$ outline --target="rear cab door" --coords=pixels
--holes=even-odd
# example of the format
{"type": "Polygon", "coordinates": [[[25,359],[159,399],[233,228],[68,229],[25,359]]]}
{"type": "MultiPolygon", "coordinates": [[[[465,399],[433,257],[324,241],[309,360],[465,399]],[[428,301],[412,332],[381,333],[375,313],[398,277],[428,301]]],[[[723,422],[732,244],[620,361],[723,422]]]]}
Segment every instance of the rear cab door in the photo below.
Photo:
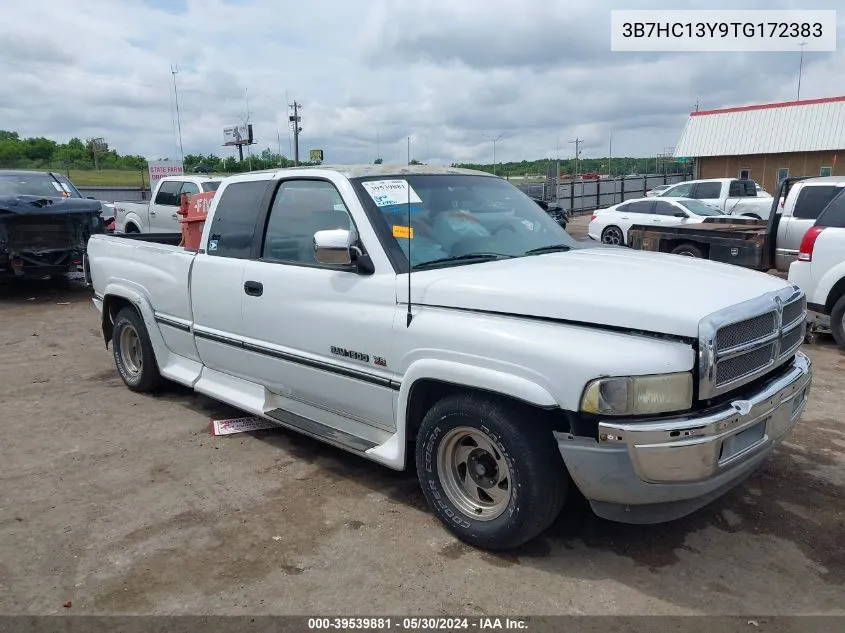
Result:
{"type": "Polygon", "coordinates": [[[694,184],[691,195],[687,196],[688,197],[699,200],[704,203],[723,210],[727,195],[727,183],[721,181],[716,180],[712,181],[699,181],[694,184]]]}
{"type": "Polygon", "coordinates": [[[779,224],[776,239],[776,269],[781,270],[787,270],[790,264],[797,259],[802,239],[807,230],[815,223],[821,212],[845,184],[826,181],[818,182],[807,181],[796,183],[787,197],[779,224]]]}

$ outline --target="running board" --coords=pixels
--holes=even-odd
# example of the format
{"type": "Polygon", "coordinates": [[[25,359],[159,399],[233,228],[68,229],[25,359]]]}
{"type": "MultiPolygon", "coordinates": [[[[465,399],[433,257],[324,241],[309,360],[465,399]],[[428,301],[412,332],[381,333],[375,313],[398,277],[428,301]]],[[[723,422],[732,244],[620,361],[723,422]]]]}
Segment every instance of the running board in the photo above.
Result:
{"type": "Polygon", "coordinates": [[[321,423],[301,416],[282,409],[277,408],[264,412],[267,416],[271,417],[282,425],[303,433],[317,439],[357,453],[363,453],[379,445],[367,439],[344,432],[321,423]]]}

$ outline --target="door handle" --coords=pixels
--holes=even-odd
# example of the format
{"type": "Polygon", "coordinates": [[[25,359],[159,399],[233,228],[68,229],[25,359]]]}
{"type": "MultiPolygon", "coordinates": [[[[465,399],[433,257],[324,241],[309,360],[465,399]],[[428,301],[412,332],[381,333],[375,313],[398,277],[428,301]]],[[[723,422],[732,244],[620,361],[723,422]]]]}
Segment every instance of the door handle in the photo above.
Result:
{"type": "Polygon", "coordinates": [[[259,282],[253,281],[246,281],[244,284],[244,290],[247,295],[252,296],[261,296],[263,293],[263,284],[259,282]]]}
{"type": "Polygon", "coordinates": [[[658,223],[658,222],[662,222],[662,219],[658,218],[653,219],[653,222],[658,223]]]}

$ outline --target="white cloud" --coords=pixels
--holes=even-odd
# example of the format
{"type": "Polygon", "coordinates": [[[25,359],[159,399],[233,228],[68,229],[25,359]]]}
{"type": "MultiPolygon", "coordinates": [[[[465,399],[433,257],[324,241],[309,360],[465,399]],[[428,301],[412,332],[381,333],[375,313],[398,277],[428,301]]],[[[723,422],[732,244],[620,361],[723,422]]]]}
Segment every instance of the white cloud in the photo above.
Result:
{"type": "MultiPolygon", "coordinates": [[[[283,153],[289,155],[288,100],[303,102],[301,154],[320,146],[329,162],[371,162],[379,151],[386,161],[405,161],[407,136],[412,138],[412,157],[429,162],[490,161],[493,145],[483,135],[506,134],[497,145],[498,160],[532,159],[557,153],[571,156],[575,135],[585,139],[584,155],[605,155],[611,129],[615,155],[651,155],[676,143],[688,113],[697,101],[705,108],[792,99],[796,92],[798,53],[639,55],[609,52],[609,8],[628,8],[625,2],[598,1],[587,5],[539,0],[318,1],[307,3],[278,0],[225,1],[219,0],[4,0],[4,19],[0,25],[0,127],[55,138],[102,136],[118,151],[156,157],[176,157],[171,66],[177,62],[182,134],[186,153],[223,153],[221,127],[243,121],[249,111],[259,144],[253,149],[276,148],[279,134],[283,153]]],[[[805,54],[801,97],[806,98],[845,94],[845,57],[841,52],[805,54]]],[[[754,0],[742,8],[796,8],[797,2],[754,0]]],[[[685,8],[733,8],[731,2],[689,2],[685,8]]],[[[664,7],[656,1],[639,3],[638,8],[664,7]]]]}

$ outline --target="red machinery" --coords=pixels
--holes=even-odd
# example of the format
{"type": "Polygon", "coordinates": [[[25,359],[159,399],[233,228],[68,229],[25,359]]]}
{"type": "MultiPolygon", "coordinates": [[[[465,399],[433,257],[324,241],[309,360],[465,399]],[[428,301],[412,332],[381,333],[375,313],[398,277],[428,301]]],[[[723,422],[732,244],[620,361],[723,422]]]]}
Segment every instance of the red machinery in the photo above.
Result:
{"type": "Polygon", "coordinates": [[[188,250],[199,250],[201,238],[208,212],[216,191],[211,191],[192,195],[182,194],[180,208],[177,213],[181,216],[179,220],[182,227],[182,235],[181,246],[188,250]]]}

